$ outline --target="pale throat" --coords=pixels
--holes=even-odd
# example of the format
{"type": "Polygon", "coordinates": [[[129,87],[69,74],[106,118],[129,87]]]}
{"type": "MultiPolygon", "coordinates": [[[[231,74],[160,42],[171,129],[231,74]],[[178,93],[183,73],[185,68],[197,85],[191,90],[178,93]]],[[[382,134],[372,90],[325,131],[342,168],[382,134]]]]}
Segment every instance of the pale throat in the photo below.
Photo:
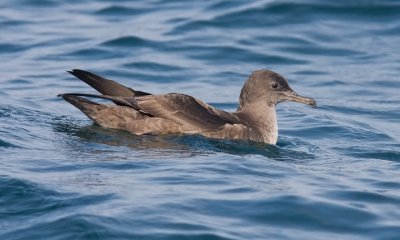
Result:
{"type": "Polygon", "coordinates": [[[268,134],[269,138],[268,136],[269,143],[274,144],[276,144],[278,139],[278,130],[277,117],[275,107],[271,107],[273,108],[269,109],[270,122],[268,122],[266,128],[264,128],[269,130],[266,130],[266,134],[268,134]]]}
{"type": "Polygon", "coordinates": [[[269,105],[265,102],[261,101],[256,103],[246,105],[245,107],[239,110],[241,112],[249,116],[253,127],[262,135],[263,141],[272,144],[276,144],[278,139],[278,130],[276,110],[274,105],[269,105]]]}

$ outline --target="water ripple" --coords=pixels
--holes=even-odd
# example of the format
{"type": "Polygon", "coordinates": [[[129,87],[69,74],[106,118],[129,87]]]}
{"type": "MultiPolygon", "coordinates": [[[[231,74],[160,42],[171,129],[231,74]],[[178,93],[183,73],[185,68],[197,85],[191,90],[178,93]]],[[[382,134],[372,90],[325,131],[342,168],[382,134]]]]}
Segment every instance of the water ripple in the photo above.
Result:
{"type": "Polygon", "coordinates": [[[98,15],[115,16],[130,16],[145,13],[149,11],[145,9],[136,8],[132,8],[124,6],[112,5],[114,6],[110,6],[97,10],[94,14],[98,15]]]}
{"type": "Polygon", "coordinates": [[[124,36],[126,37],[121,37],[104,42],[102,45],[109,46],[125,48],[128,47],[135,47],[139,48],[141,47],[152,46],[156,43],[149,40],[138,37],[132,36],[124,36]]]}

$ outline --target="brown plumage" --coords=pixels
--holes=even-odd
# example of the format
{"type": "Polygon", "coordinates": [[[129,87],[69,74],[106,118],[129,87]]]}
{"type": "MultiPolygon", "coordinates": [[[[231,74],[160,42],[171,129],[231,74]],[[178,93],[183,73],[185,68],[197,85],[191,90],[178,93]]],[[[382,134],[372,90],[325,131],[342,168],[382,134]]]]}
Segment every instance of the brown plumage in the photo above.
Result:
{"type": "Polygon", "coordinates": [[[239,107],[236,111],[231,113],[215,108],[200,100],[188,95],[175,93],[156,95],[131,89],[111,80],[107,79],[86,71],[76,69],[69,72],[101,93],[103,95],[72,93],[60,94],[64,99],[79,109],[97,124],[105,128],[123,129],[138,135],[149,134],[200,134],[207,137],[222,139],[237,139],[276,144],[278,136],[278,132],[275,105],[283,101],[293,101],[316,106],[315,100],[297,95],[290,87],[285,79],[275,72],[268,70],[261,70],[253,72],[243,86],[240,96],[239,107]],[[99,98],[111,100],[115,104],[101,104],[85,99],[88,98],[99,98]]]}

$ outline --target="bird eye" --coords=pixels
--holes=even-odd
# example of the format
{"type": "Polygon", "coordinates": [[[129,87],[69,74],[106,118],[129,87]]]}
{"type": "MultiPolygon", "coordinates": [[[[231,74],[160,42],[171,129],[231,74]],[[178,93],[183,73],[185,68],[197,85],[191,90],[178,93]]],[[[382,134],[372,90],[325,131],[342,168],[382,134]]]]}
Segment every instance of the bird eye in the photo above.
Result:
{"type": "Polygon", "coordinates": [[[278,84],[275,82],[271,84],[271,87],[275,89],[278,88],[278,84]]]}

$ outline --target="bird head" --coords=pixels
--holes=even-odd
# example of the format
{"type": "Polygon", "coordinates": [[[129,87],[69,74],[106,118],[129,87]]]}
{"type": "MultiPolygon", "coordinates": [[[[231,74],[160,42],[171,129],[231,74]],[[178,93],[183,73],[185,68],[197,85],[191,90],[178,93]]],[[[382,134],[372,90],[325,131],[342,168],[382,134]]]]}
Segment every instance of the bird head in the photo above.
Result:
{"type": "Polygon", "coordinates": [[[266,103],[269,106],[273,107],[277,104],[281,102],[288,101],[301,103],[309,105],[315,108],[316,106],[316,101],[311,98],[298,95],[295,91],[291,89],[286,79],[277,73],[270,70],[259,70],[253,72],[249,77],[245,83],[242,89],[240,96],[240,108],[248,104],[266,103]]]}

